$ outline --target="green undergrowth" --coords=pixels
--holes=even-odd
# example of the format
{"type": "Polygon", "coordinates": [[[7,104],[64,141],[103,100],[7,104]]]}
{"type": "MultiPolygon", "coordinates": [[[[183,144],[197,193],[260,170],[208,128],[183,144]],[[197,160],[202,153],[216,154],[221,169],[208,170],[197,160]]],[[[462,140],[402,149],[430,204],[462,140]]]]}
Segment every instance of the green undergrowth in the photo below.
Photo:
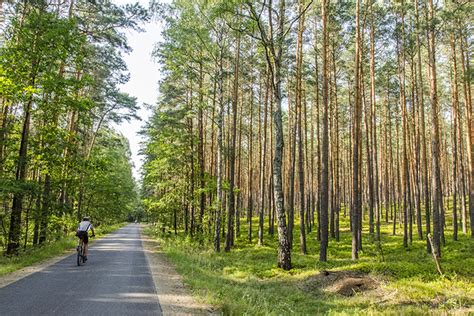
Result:
{"type": "MultiPolygon", "coordinates": [[[[308,256],[299,253],[299,228],[296,224],[292,257],[293,270],[284,271],[276,266],[277,236],[265,235],[263,246],[256,246],[257,222],[254,218],[254,239],[248,243],[246,224],[242,222],[242,231],[230,252],[214,253],[210,239],[198,241],[192,240],[182,232],[175,235],[171,233],[163,234],[161,229],[150,226],[146,233],[160,241],[162,247],[197,297],[206,303],[214,305],[226,314],[273,314],[277,315],[296,314],[389,314],[437,314],[454,313],[467,314],[474,311],[474,240],[461,233],[457,242],[452,241],[452,234],[447,230],[441,265],[444,275],[439,277],[432,257],[426,253],[426,242],[418,239],[415,231],[412,244],[407,248],[403,248],[402,228],[397,228],[397,236],[391,235],[392,223],[382,224],[382,251],[365,231],[362,250],[358,262],[351,261],[351,235],[348,229],[342,229],[340,242],[330,239],[327,263],[319,263],[319,244],[314,231],[307,236],[308,256]],[[336,271],[355,271],[377,280],[378,288],[348,297],[326,291],[311,286],[311,276],[317,275],[321,270],[336,271]]],[[[348,218],[341,217],[341,227],[348,227],[348,218]]]]}
{"type": "MultiPolygon", "coordinates": [[[[25,249],[22,249],[18,255],[14,256],[10,256],[0,255],[0,276],[8,274],[23,268],[46,260],[66,253],[74,249],[77,243],[76,238],[73,231],[67,236],[40,246],[30,246],[25,249]]],[[[95,231],[96,237],[91,242],[98,238],[116,230],[127,224],[128,223],[117,223],[119,224],[106,225],[102,225],[96,228],[95,231]]]]}

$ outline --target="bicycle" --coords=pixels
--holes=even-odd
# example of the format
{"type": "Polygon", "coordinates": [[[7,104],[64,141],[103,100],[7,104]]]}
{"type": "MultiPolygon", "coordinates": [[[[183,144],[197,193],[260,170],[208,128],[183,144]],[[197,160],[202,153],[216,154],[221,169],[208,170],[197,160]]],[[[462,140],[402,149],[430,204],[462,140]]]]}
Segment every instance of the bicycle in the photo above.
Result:
{"type": "Polygon", "coordinates": [[[77,248],[77,266],[80,266],[82,262],[83,265],[86,262],[84,254],[84,243],[82,238],[79,238],[79,240],[77,248]]]}
{"type": "MultiPolygon", "coordinates": [[[[84,254],[84,243],[83,238],[79,238],[78,245],[76,249],[77,251],[77,266],[80,266],[81,264],[85,264],[86,260],[86,258],[84,254]]],[[[95,237],[95,235],[91,235],[90,237],[95,237]]]]}

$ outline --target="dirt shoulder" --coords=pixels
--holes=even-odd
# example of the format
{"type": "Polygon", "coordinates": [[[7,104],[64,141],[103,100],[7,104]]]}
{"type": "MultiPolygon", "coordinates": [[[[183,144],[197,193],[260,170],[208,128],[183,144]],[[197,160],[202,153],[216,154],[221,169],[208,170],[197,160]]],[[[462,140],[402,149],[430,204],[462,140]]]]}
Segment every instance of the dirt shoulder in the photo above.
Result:
{"type": "Polygon", "coordinates": [[[158,298],[164,315],[200,315],[219,314],[211,307],[197,302],[191,295],[183,282],[181,275],[179,275],[173,265],[167,258],[165,254],[161,249],[157,241],[149,238],[142,232],[142,243],[153,277],[158,298]]]}

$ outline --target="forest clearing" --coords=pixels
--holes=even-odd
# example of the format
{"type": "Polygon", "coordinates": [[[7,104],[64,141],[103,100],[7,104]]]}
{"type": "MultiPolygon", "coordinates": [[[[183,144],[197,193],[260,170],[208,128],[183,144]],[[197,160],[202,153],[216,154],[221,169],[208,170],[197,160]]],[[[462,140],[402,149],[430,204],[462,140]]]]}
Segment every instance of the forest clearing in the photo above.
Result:
{"type": "MultiPolygon", "coordinates": [[[[94,257],[83,268],[93,275],[109,275],[117,281],[104,281],[111,293],[102,293],[97,286],[91,291],[107,303],[124,303],[124,315],[134,310],[148,315],[166,312],[156,299],[163,294],[147,256],[154,252],[143,247],[144,238],[156,240],[169,261],[158,259],[166,267],[161,271],[178,271],[186,284],[182,290],[192,292],[208,313],[239,314],[415,314],[474,313],[474,120],[472,107],[473,3],[469,1],[402,0],[392,1],[359,0],[345,1],[315,0],[179,0],[126,3],[121,0],[12,1],[0,1],[0,245],[2,252],[0,275],[5,275],[75,248],[77,222],[90,222],[100,231],[112,233],[92,246],[94,257]],[[127,57],[146,49],[133,38],[148,33],[149,55],[159,76],[153,88],[142,89],[152,79],[144,61],[127,57]],[[151,103],[143,101],[146,90],[157,90],[151,103]],[[135,262],[142,273],[134,278],[131,265],[135,262]],[[115,261],[122,263],[109,271],[105,267],[115,261]],[[136,294],[144,305],[135,310],[136,294]],[[148,30],[150,24],[160,29],[156,34],[148,30]],[[119,229],[126,221],[134,223],[119,229]]],[[[1,289],[6,297],[29,288],[42,273],[59,273],[57,287],[63,287],[78,272],[65,264],[67,259],[1,289]]],[[[81,305],[84,312],[100,312],[101,305],[91,297],[91,307],[81,305]]],[[[10,305],[8,313],[18,313],[25,307],[10,305]]],[[[119,305],[103,310],[115,314],[119,305]]]]}

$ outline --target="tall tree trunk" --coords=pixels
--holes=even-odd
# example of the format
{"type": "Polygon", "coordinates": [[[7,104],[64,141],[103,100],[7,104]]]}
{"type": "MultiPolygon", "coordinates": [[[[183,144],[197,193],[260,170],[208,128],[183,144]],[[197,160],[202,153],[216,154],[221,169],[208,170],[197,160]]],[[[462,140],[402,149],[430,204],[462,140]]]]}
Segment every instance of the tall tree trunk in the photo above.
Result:
{"type": "Polygon", "coordinates": [[[3,177],[4,169],[4,162],[6,154],[5,150],[6,148],[5,143],[7,138],[7,134],[8,118],[10,111],[11,107],[8,101],[2,98],[1,126],[0,124],[0,177],[4,178],[3,177]]]}
{"type": "MultiPolygon", "coordinates": [[[[363,104],[365,109],[365,113],[364,117],[366,137],[365,136],[366,148],[367,172],[368,194],[369,222],[369,232],[372,236],[374,233],[374,185],[373,170],[372,151],[373,149],[370,142],[371,138],[371,124],[372,120],[371,115],[371,106],[366,102],[365,93],[365,89],[362,81],[361,87],[363,96],[363,104]]],[[[361,76],[363,79],[362,68],[361,70],[361,76]]]]}
{"type": "MultiPolygon", "coordinates": [[[[289,138],[289,157],[290,163],[289,167],[288,202],[288,237],[290,245],[290,249],[292,249],[293,241],[294,214],[295,198],[295,182],[296,148],[297,126],[298,109],[296,103],[292,106],[290,91],[289,90],[288,97],[288,105],[289,117],[288,122],[289,138]]],[[[290,84],[288,81],[288,87],[290,84]]]]}
{"type": "MultiPolygon", "coordinates": [[[[275,205],[275,197],[273,193],[274,191],[274,186],[272,174],[274,157],[274,153],[273,148],[274,148],[273,141],[273,120],[270,120],[269,132],[270,136],[269,158],[270,166],[269,171],[270,185],[269,196],[270,194],[271,205],[269,205],[269,211],[271,214],[271,220],[269,229],[272,236],[274,235],[275,227],[275,214],[276,210],[275,205]]],[[[273,93],[269,92],[270,113],[273,113],[274,111],[273,93]]],[[[270,84],[270,90],[272,87],[270,84]]]]}
{"type": "MultiPolygon", "coordinates": [[[[33,102],[33,96],[30,96],[24,107],[24,115],[19,152],[16,169],[16,175],[15,180],[20,184],[26,180],[27,174],[27,157],[30,128],[31,113],[33,102]]],[[[20,246],[21,220],[24,192],[20,190],[14,193],[13,198],[9,232],[7,249],[6,253],[10,255],[13,254],[17,254],[20,246]]],[[[32,73],[30,81],[32,88],[35,84],[35,75],[32,73]]],[[[34,61],[32,63],[32,69],[36,69],[38,63],[34,61]]]]}
{"type": "MultiPolygon", "coordinates": [[[[248,140],[249,145],[248,162],[248,208],[247,213],[248,235],[248,239],[250,243],[252,240],[252,228],[253,206],[253,180],[254,174],[253,167],[254,163],[253,158],[253,115],[254,109],[253,111],[254,106],[253,104],[254,100],[253,89],[251,89],[251,99],[249,103],[250,111],[250,120],[248,140]]],[[[259,88],[260,92],[259,103],[261,98],[261,92],[262,88],[261,83],[259,88]]]]}
{"type": "MultiPolygon", "coordinates": [[[[39,234],[41,218],[41,194],[37,194],[35,206],[34,224],[33,235],[33,242],[32,240],[33,245],[37,245],[39,242],[39,234]]],[[[40,174],[38,177],[38,185],[41,186],[42,181],[41,176],[40,174]]]]}
{"type": "Polygon", "coordinates": [[[409,154],[408,149],[408,135],[407,137],[408,129],[408,115],[406,105],[405,80],[405,47],[404,43],[405,37],[405,24],[403,8],[401,8],[401,38],[398,44],[398,70],[400,85],[400,98],[399,96],[402,119],[402,144],[403,148],[402,157],[402,171],[403,199],[403,222],[404,228],[403,243],[404,247],[408,247],[408,229],[410,196],[411,196],[410,187],[409,162],[408,159],[409,154]]]}
{"type": "Polygon", "coordinates": [[[243,117],[243,113],[244,99],[245,95],[244,94],[240,103],[239,116],[239,124],[238,147],[238,151],[237,182],[237,186],[240,190],[237,196],[236,208],[235,213],[235,236],[234,234],[235,239],[240,236],[240,219],[243,206],[242,178],[243,178],[242,171],[243,162],[242,151],[242,135],[243,117]]]}
{"type": "Polygon", "coordinates": [[[223,158],[223,135],[224,113],[224,97],[223,84],[224,78],[223,63],[224,47],[222,30],[220,30],[218,34],[220,46],[220,51],[218,65],[218,72],[217,76],[218,84],[218,104],[217,127],[218,128],[217,135],[217,156],[216,160],[217,170],[217,196],[215,201],[216,205],[215,231],[214,236],[214,250],[219,253],[220,249],[220,238],[221,226],[222,202],[223,194],[222,190],[223,164],[222,160],[223,158]]]}
{"type": "MultiPolygon", "coordinates": [[[[460,182],[459,184],[461,192],[461,215],[460,224],[462,227],[462,232],[467,235],[467,220],[466,197],[466,177],[464,161],[464,147],[462,121],[461,114],[459,106],[459,101],[458,103],[458,123],[457,125],[458,129],[457,133],[458,139],[458,146],[460,155],[459,159],[460,163],[459,166],[460,178],[460,182]]],[[[464,67],[462,66],[464,61],[462,61],[461,68],[462,70],[461,72],[464,76],[464,67]]],[[[465,97],[467,95],[467,90],[463,89],[465,97]]],[[[463,57],[463,54],[461,53],[460,57],[463,57]]],[[[469,178],[469,174],[467,174],[467,178],[469,178]]]]}
{"type": "Polygon", "coordinates": [[[371,136],[373,149],[372,152],[373,160],[372,158],[373,170],[373,182],[375,183],[374,188],[374,201],[373,201],[375,209],[376,225],[376,239],[380,242],[380,219],[379,196],[379,187],[378,166],[377,147],[376,114],[376,102],[375,79],[375,33],[374,16],[373,1],[371,4],[370,36],[370,82],[371,90],[370,88],[371,102],[371,119],[371,129],[372,133],[371,136]]]}
{"type": "Polygon", "coordinates": [[[265,184],[266,168],[267,136],[267,125],[268,107],[270,88],[270,76],[268,76],[267,79],[265,99],[264,104],[263,115],[264,117],[262,135],[263,133],[263,140],[261,139],[262,144],[261,149],[261,156],[260,181],[260,196],[259,219],[258,244],[263,245],[264,222],[265,202],[265,184]]]}
{"type": "Polygon", "coordinates": [[[361,117],[362,115],[360,83],[360,60],[361,62],[360,52],[360,0],[356,0],[356,22],[355,55],[355,74],[354,78],[355,92],[355,98],[353,126],[353,160],[352,197],[351,213],[352,225],[352,260],[358,260],[359,244],[360,243],[359,236],[359,218],[361,215],[361,193],[359,179],[360,142],[361,136],[361,117]]]}
{"type": "MultiPolygon", "coordinates": [[[[194,236],[195,232],[199,233],[201,229],[200,227],[200,223],[196,224],[195,205],[194,201],[195,181],[195,174],[194,151],[194,142],[193,125],[193,121],[191,117],[187,119],[189,138],[189,158],[190,174],[189,183],[190,191],[189,195],[191,215],[190,214],[191,222],[191,226],[190,228],[191,236],[194,236]]],[[[193,110],[192,81],[191,85],[188,99],[189,109],[190,113],[193,110]]]]}
{"type": "Polygon", "coordinates": [[[415,196],[416,210],[416,217],[418,238],[423,241],[423,237],[421,201],[422,197],[421,192],[421,182],[420,169],[420,151],[421,147],[420,126],[420,117],[418,114],[420,110],[420,100],[418,84],[416,80],[417,79],[416,66],[414,56],[412,56],[412,99],[414,99],[413,104],[413,123],[414,143],[415,160],[413,163],[413,171],[415,196]]]}
{"type": "Polygon", "coordinates": [[[452,140],[453,152],[453,206],[452,210],[453,214],[453,239],[456,240],[458,239],[458,231],[457,208],[457,201],[458,185],[459,181],[457,176],[458,166],[458,147],[457,149],[458,139],[457,133],[458,131],[458,88],[457,75],[456,46],[455,41],[454,34],[451,34],[450,44],[451,48],[452,70],[453,70],[451,83],[452,87],[451,89],[452,97],[453,126],[452,140]]]}
{"type": "Polygon", "coordinates": [[[230,175],[229,188],[229,204],[227,220],[227,234],[225,248],[226,252],[230,251],[232,244],[233,244],[234,228],[233,222],[235,213],[235,196],[234,192],[235,182],[235,165],[236,145],[237,113],[239,81],[240,53],[240,35],[237,35],[237,48],[234,67],[234,81],[233,85],[232,108],[232,137],[230,150],[229,163],[229,171],[230,175]]]}
{"type": "Polygon", "coordinates": [[[321,216],[320,214],[321,224],[320,261],[324,262],[327,261],[328,233],[328,219],[329,197],[329,121],[328,113],[329,111],[328,88],[328,79],[329,75],[328,64],[328,35],[327,22],[329,6],[327,0],[322,0],[322,20],[323,46],[323,77],[322,88],[323,110],[323,120],[322,151],[322,163],[321,184],[320,188],[321,194],[321,216]]]}
{"type": "Polygon", "coordinates": [[[462,65],[462,73],[463,79],[465,107],[467,127],[467,151],[469,170],[469,212],[470,218],[471,238],[474,238],[474,127],[473,129],[474,122],[472,115],[471,92],[471,83],[469,78],[468,71],[470,69],[469,62],[469,54],[467,45],[465,45],[462,31],[460,37],[460,46],[462,65]]]}
{"type": "MultiPolygon", "coordinates": [[[[315,201],[317,224],[317,240],[320,241],[321,239],[320,211],[321,195],[321,148],[320,125],[320,119],[319,112],[320,114],[319,91],[319,70],[317,48],[317,27],[315,27],[314,36],[315,58],[315,77],[314,75],[315,83],[315,89],[316,109],[315,107],[316,115],[316,128],[317,150],[316,157],[317,159],[316,166],[317,164],[316,179],[314,180],[317,184],[317,192],[315,195],[315,201]]],[[[313,222],[314,220],[314,209],[313,211],[313,222]]],[[[315,25],[317,22],[315,20],[315,25]]]]}
{"type": "Polygon", "coordinates": [[[199,222],[199,231],[202,235],[204,226],[203,220],[204,218],[205,206],[205,181],[204,176],[205,170],[204,160],[205,162],[204,151],[204,135],[203,118],[204,96],[203,86],[204,78],[203,68],[203,64],[201,61],[199,64],[199,94],[198,117],[198,124],[199,140],[198,149],[199,171],[199,180],[200,190],[199,199],[200,203],[199,222]]]}
{"type": "Polygon", "coordinates": [[[335,228],[335,235],[336,241],[339,241],[340,236],[339,231],[339,221],[340,206],[341,204],[340,199],[341,191],[339,177],[340,162],[339,153],[339,120],[338,97],[337,72],[336,57],[336,48],[334,42],[333,43],[332,57],[333,61],[332,63],[333,67],[333,84],[334,118],[334,144],[335,142],[334,150],[335,152],[333,156],[334,167],[333,178],[334,206],[334,212],[335,218],[334,222],[335,228]]]}
{"type": "Polygon", "coordinates": [[[44,187],[43,192],[43,197],[42,202],[43,204],[41,208],[41,222],[39,238],[39,244],[45,243],[46,239],[47,231],[49,219],[49,211],[51,199],[51,177],[49,173],[47,173],[45,177],[44,187]]]}
{"type": "Polygon", "coordinates": [[[304,166],[303,147],[302,120],[302,67],[303,55],[302,46],[305,18],[304,10],[305,2],[304,0],[300,0],[299,5],[299,12],[300,16],[298,28],[297,42],[296,73],[296,106],[298,115],[297,119],[298,145],[298,164],[299,184],[300,206],[299,204],[300,226],[300,249],[303,254],[307,253],[306,243],[305,218],[305,192],[304,188],[305,184],[304,166]]]}
{"type": "Polygon", "coordinates": [[[391,208],[390,197],[390,189],[394,186],[390,187],[390,177],[389,173],[390,161],[390,155],[391,151],[392,139],[388,137],[388,131],[391,130],[391,123],[389,111],[390,111],[390,107],[389,103],[390,101],[389,94],[390,96],[389,85],[389,76],[387,76],[387,82],[386,101],[384,117],[384,148],[385,148],[383,152],[384,156],[383,162],[384,168],[384,191],[385,195],[384,199],[385,205],[385,222],[388,223],[389,221],[389,209],[391,208]]]}
{"type": "MultiPolygon", "coordinates": [[[[418,49],[417,52],[418,78],[419,86],[419,90],[420,118],[422,157],[423,188],[426,228],[426,235],[430,234],[431,229],[430,208],[430,196],[428,172],[428,164],[427,145],[426,138],[425,117],[424,100],[423,77],[421,53],[421,39],[420,41],[421,27],[419,17],[419,11],[420,9],[417,1],[415,8],[415,19],[417,27],[416,41],[418,49]]],[[[428,236],[426,238],[427,252],[431,254],[431,248],[428,236]]]]}
{"type": "Polygon", "coordinates": [[[440,162],[440,139],[438,113],[437,79],[436,66],[435,37],[435,30],[434,9],[433,0],[429,0],[428,17],[428,21],[427,22],[429,27],[428,36],[428,50],[430,73],[430,98],[433,130],[432,131],[432,181],[433,203],[433,246],[435,251],[435,255],[441,257],[440,237],[441,231],[441,226],[440,211],[442,207],[441,163],[440,162]]]}
{"type": "MultiPolygon", "coordinates": [[[[276,34],[277,40],[273,40],[273,21],[272,16],[273,14],[272,1],[269,2],[268,9],[269,23],[271,27],[270,34],[271,37],[267,43],[266,57],[268,65],[272,72],[272,82],[275,105],[275,110],[273,114],[273,118],[275,130],[275,151],[273,163],[273,179],[275,202],[275,208],[277,217],[278,229],[278,266],[285,270],[291,269],[291,251],[288,236],[285,213],[282,174],[282,163],[284,144],[282,117],[282,97],[281,86],[282,76],[281,71],[283,55],[283,41],[285,34],[284,26],[285,24],[285,0],[280,0],[278,14],[278,30],[276,34]]],[[[259,17],[258,13],[253,10],[253,17],[259,17]]],[[[260,32],[264,35],[264,29],[260,26],[260,32]]]]}

